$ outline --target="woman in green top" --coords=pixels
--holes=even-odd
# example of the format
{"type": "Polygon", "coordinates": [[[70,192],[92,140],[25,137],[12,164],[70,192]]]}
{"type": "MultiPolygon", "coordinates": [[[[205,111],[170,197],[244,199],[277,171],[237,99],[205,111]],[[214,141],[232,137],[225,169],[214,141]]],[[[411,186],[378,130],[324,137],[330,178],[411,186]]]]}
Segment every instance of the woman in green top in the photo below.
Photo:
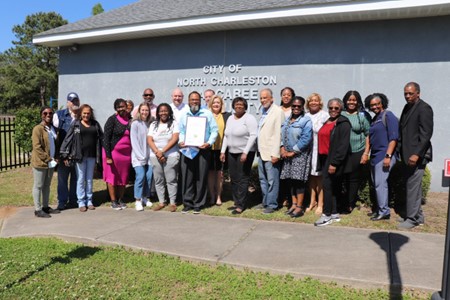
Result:
{"type": "Polygon", "coordinates": [[[352,128],[350,136],[350,142],[351,152],[346,163],[344,170],[344,181],[345,197],[342,202],[340,207],[341,213],[350,213],[355,206],[361,181],[361,176],[362,166],[361,161],[364,154],[366,143],[366,138],[369,134],[370,122],[370,115],[364,111],[364,106],[359,92],[350,90],[343,96],[344,108],[342,115],[348,118],[351,124],[352,128]]]}

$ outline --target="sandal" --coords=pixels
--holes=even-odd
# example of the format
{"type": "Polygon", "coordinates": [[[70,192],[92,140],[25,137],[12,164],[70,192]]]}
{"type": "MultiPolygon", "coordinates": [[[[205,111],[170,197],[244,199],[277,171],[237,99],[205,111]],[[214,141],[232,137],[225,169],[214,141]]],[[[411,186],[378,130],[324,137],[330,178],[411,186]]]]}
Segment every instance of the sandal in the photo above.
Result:
{"type": "Polygon", "coordinates": [[[304,215],[304,211],[302,207],[300,206],[299,205],[291,215],[292,218],[296,218],[301,217],[304,215]],[[296,210],[299,209],[299,211],[296,210]]]}
{"type": "Polygon", "coordinates": [[[285,215],[290,215],[295,211],[296,207],[295,203],[292,207],[291,205],[291,208],[285,212],[285,215]]]}

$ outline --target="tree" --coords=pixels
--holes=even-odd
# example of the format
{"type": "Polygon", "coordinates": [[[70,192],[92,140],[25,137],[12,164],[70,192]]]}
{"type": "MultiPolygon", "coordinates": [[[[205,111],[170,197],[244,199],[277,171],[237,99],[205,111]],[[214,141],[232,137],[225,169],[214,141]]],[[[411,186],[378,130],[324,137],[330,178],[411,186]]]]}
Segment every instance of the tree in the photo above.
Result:
{"type": "Polygon", "coordinates": [[[101,4],[102,3],[97,3],[92,9],[92,15],[94,16],[104,12],[104,10],[101,4]]]}
{"type": "Polygon", "coordinates": [[[58,76],[57,69],[59,61],[59,52],[58,48],[52,48],[33,44],[32,41],[33,36],[40,33],[69,23],[58,14],[54,12],[45,13],[41,12],[27,16],[25,22],[21,25],[15,25],[12,29],[18,41],[13,41],[14,47],[10,48],[0,55],[0,98],[4,100],[0,104],[0,108],[5,109],[17,108],[22,105],[44,105],[46,99],[50,96],[56,96],[57,92],[58,76]]]}

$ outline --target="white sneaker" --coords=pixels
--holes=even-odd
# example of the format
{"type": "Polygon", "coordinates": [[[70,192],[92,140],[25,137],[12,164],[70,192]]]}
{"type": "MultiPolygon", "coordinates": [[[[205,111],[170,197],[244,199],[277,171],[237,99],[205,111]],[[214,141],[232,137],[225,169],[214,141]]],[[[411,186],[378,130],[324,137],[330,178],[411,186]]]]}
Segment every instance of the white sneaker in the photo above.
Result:
{"type": "Polygon", "coordinates": [[[331,216],[327,216],[324,214],[322,214],[320,218],[314,223],[314,225],[319,227],[328,225],[332,223],[333,222],[331,216]]]}
{"type": "Polygon", "coordinates": [[[136,211],[143,211],[144,209],[143,204],[142,206],[142,201],[138,200],[135,202],[135,207],[136,211]]]}
{"type": "Polygon", "coordinates": [[[331,218],[332,222],[340,222],[341,218],[340,220],[340,215],[338,214],[331,214],[331,218]]]}
{"type": "Polygon", "coordinates": [[[152,207],[153,205],[153,204],[150,199],[149,199],[145,197],[144,196],[143,201],[144,205],[146,205],[146,207],[152,207]]]}

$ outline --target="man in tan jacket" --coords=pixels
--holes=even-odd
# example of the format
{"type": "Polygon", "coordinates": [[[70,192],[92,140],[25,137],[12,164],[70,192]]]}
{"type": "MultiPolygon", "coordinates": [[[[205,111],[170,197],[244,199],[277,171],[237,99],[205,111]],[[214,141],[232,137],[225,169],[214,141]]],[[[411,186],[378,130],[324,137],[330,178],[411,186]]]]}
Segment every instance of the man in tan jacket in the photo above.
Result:
{"type": "Polygon", "coordinates": [[[280,160],[281,130],[282,123],[285,119],[284,113],[280,107],[273,103],[273,92],[268,88],[260,90],[261,116],[258,126],[258,168],[260,184],[263,196],[262,205],[264,214],[269,214],[274,212],[278,207],[279,178],[280,172],[280,160]]]}

